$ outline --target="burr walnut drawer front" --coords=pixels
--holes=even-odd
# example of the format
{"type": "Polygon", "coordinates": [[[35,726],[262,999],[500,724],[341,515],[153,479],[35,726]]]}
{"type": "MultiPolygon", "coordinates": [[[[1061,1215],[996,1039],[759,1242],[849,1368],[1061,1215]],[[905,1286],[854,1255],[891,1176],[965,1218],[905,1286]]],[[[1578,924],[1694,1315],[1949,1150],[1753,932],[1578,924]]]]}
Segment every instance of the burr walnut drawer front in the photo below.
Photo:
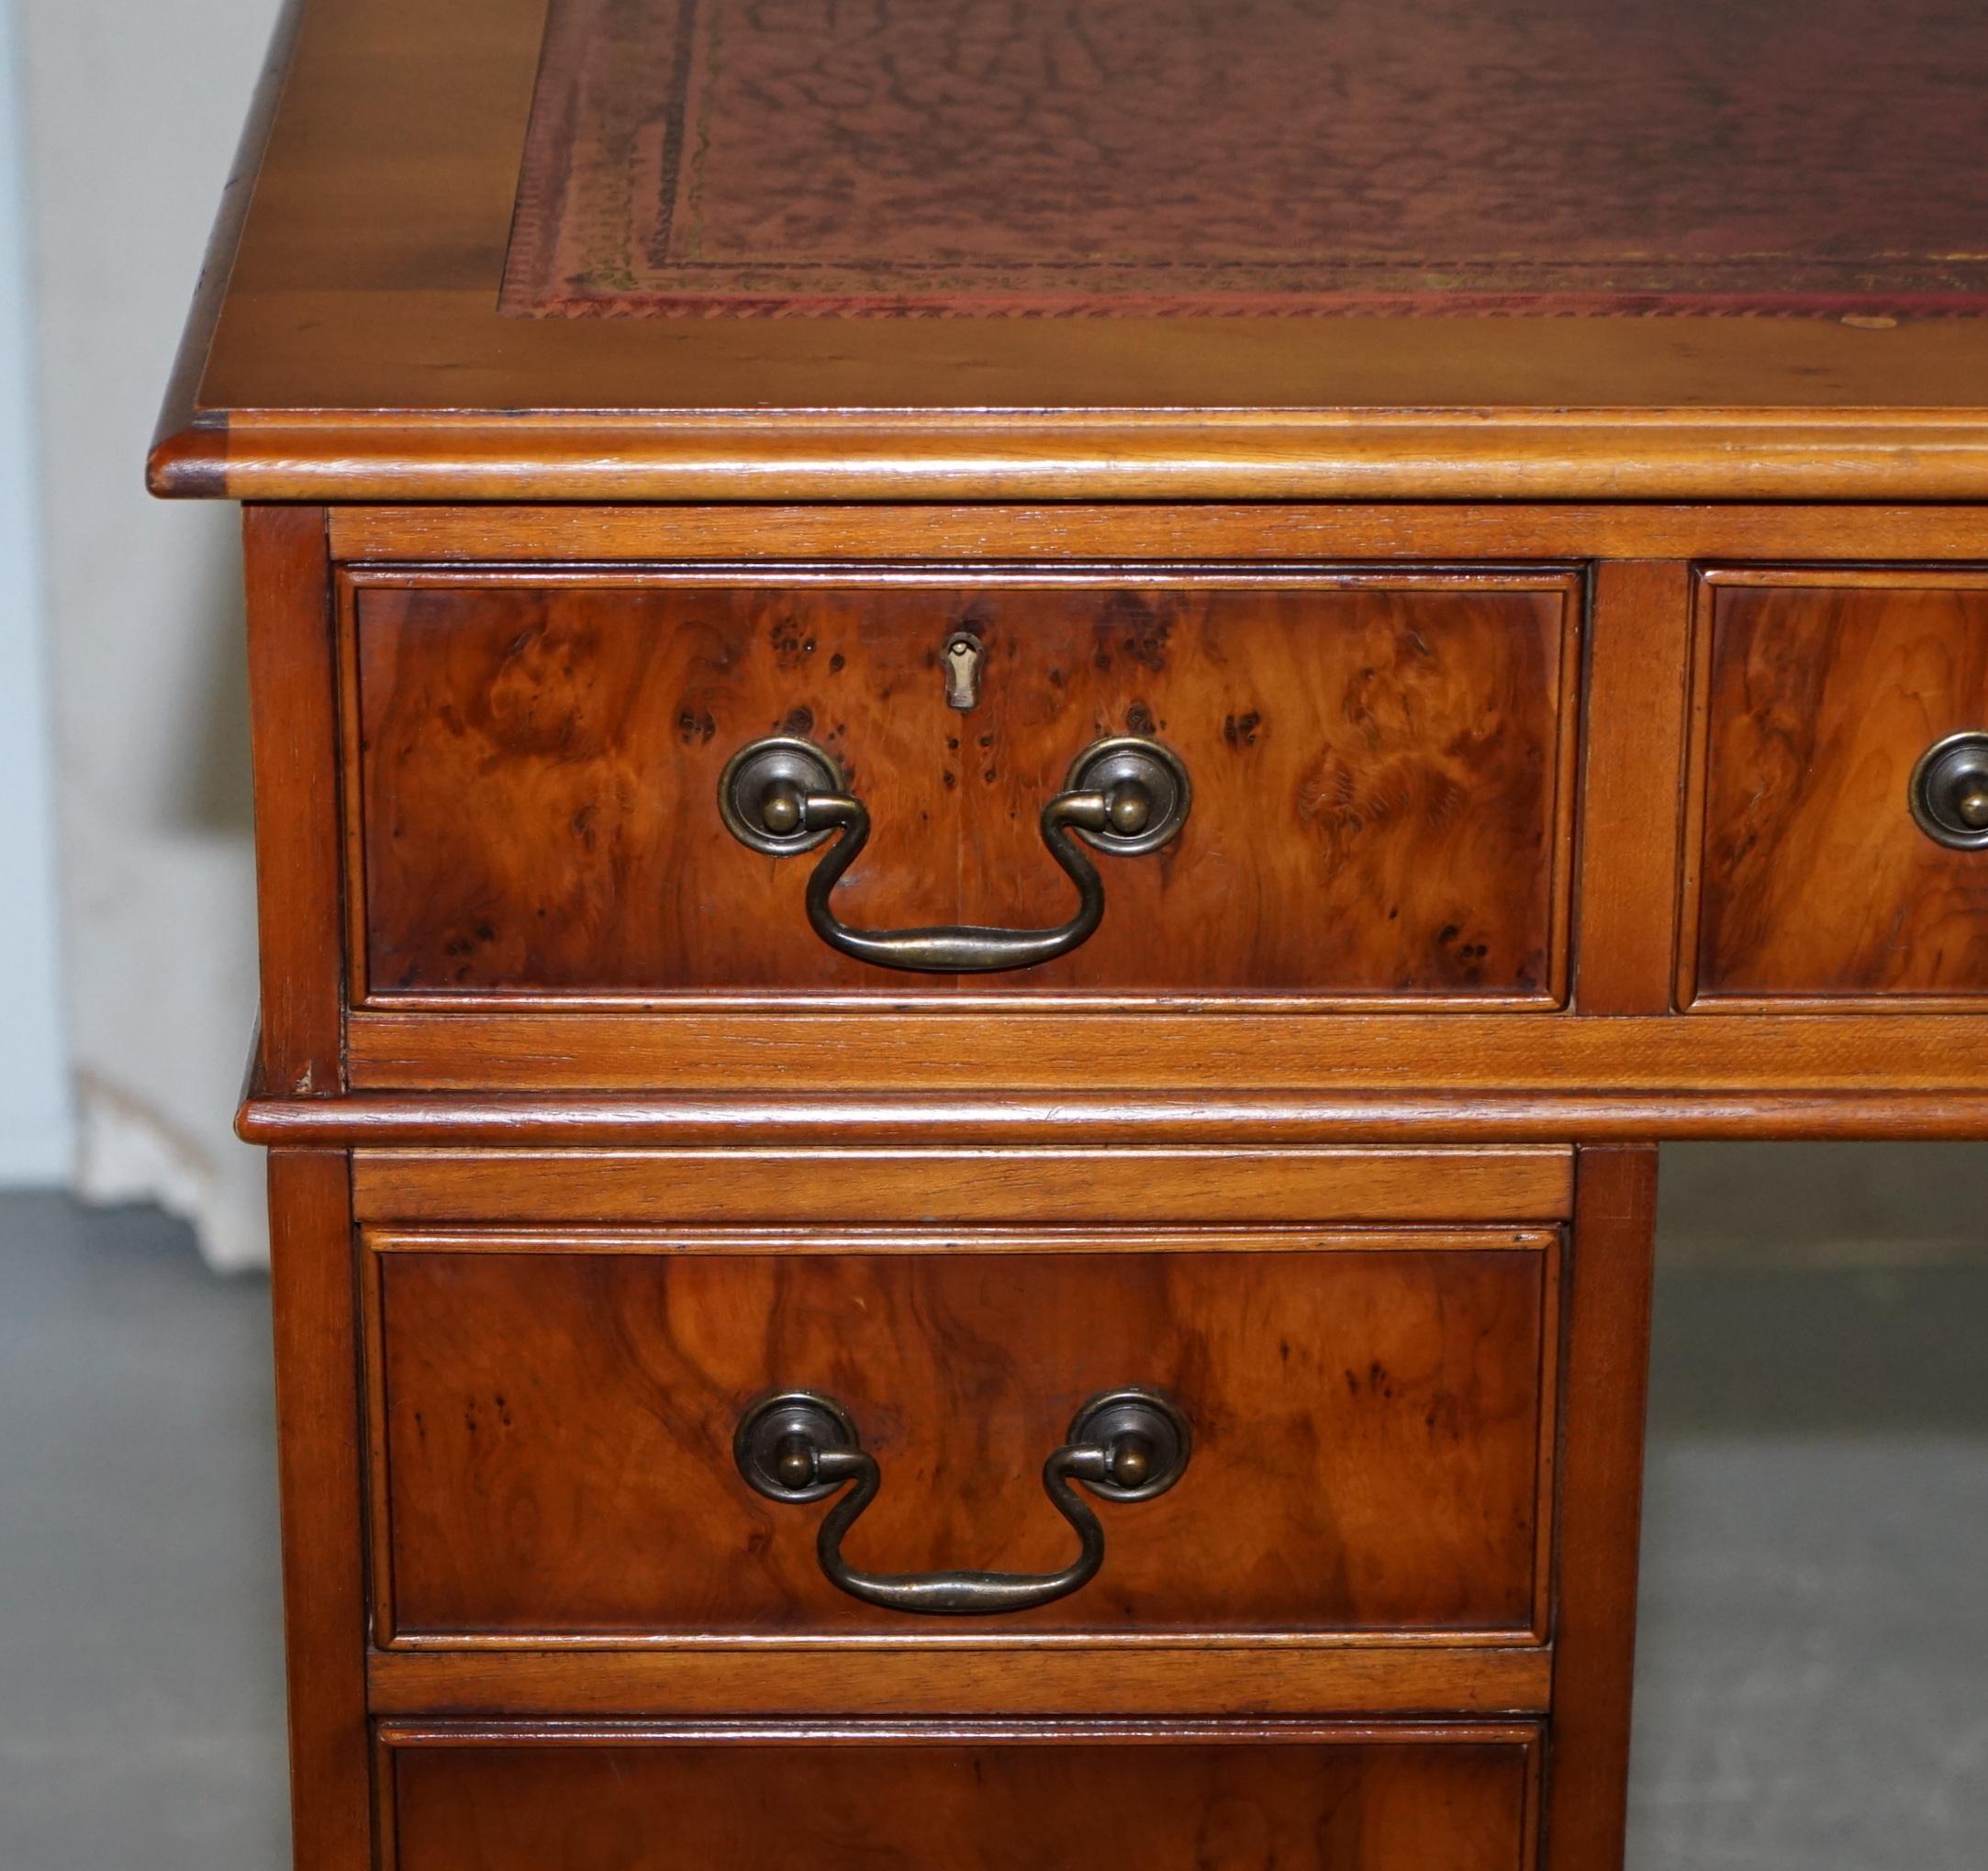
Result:
{"type": "Polygon", "coordinates": [[[1703,587],[1697,790],[1703,827],[1696,864],[1695,947],[1688,943],[1681,986],[1687,1000],[1817,997],[1839,1002],[1980,996],[1988,989],[1988,573],[1841,571],[1714,573],[1703,587]]]}
{"type": "Polygon", "coordinates": [[[345,587],[354,978],[367,1005],[495,996],[629,997],[762,989],[935,993],[968,985],[1153,995],[1206,990],[1557,1005],[1564,997],[1580,580],[1571,573],[1134,572],[803,573],[748,585],[720,574],[349,573],[345,587]]]}
{"type": "Polygon", "coordinates": [[[1312,1723],[949,1723],[878,1732],[862,1723],[824,1721],[785,1727],[391,1727],[381,1732],[385,1833],[398,1871],[626,1871],[676,1865],[732,1871],[1129,1871],[1198,1865],[1230,1871],[1520,1871],[1531,1862],[1541,1743],[1533,1725],[1352,1726],[1312,1723]]]}
{"type": "Polygon", "coordinates": [[[540,1232],[406,1226],[365,1230],[377,1637],[387,1647],[931,1636],[972,1620],[987,1632],[1128,1638],[1214,1632],[1538,1643],[1544,1636],[1561,1236],[1557,1228],[960,1229],[952,1231],[603,1229],[540,1232]]]}

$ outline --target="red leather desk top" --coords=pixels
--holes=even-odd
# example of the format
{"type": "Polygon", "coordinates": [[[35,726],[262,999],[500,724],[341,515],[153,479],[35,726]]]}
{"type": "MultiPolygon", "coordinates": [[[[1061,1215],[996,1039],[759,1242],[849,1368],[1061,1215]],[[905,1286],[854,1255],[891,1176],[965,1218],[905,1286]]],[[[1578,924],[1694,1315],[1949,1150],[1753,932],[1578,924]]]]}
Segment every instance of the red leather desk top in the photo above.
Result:
{"type": "Polygon", "coordinates": [[[509,315],[1188,315],[1498,313],[1952,316],[1988,306],[1988,10],[1973,0],[553,0],[502,306],[509,315]]]}

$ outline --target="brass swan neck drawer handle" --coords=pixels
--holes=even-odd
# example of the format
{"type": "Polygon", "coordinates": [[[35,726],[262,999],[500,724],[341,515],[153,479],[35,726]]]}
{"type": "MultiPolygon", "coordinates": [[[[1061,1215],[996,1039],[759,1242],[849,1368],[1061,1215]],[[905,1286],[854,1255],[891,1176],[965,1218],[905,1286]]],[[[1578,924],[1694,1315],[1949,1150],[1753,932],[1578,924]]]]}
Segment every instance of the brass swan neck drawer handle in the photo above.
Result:
{"type": "Polygon", "coordinates": [[[1131,1387],[1093,1398],[1078,1411],[1064,1445],[1052,1452],[1043,1468],[1043,1482],[1050,1502],[1079,1536],[1079,1554],[1061,1571],[1039,1576],[961,1570],[903,1576],[864,1573],[850,1566],[841,1553],[844,1536],[878,1494],[883,1476],[875,1456],[862,1448],[854,1419],[834,1398],[799,1390],[766,1398],[747,1412],[735,1431],[734,1454],[743,1477],[758,1492],[777,1501],[806,1504],[854,1486],[828,1511],[818,1532],[817,1552],[823,1574],[841,1590],[866,1602],[904,1612],[940,1615],[982,1615],[1016,1611],[1052,1602],[1079,1589],[1096,1576],[1105,1559],[1105,1535],[1095,1513],[1071,1485],[1074,1480],[1108,1502],[1148,1500],[1175,1485],[1187,1467],[1190,1451],[1190,1427],[1176,1408],[1158,1393],[1131,1387]]]}
{"type": "Polygon", "coordinates": [[[1099,741],[1076,759],[1063,790],[1046,801],[1040,817],[1041,835],[1052,857],[1078,887],[1077,913],[1061,926],[1035,930],[959,926],[886,930],[860,930],[840,920],[831,904],[832,892],[863,851],[871,832],[869,810],[846,787],[832,757],[806,741],[776,736],[749,744],[730,760],[720,781],[720,812],[732,835],[750,848],[780,857],[805,852],[842,833],[809,878],[806,901],[810,923],[826,943],[854,959],[884,967],[921,972],[964,974],[1027,968],[1072,952],[1096,931],[1104,912],[1104,889],[1098,872],[1078,842],[1120,856],[1156,851],[1176,836],[1189,815],[1191,795],[1189,774],[1178,755],[1156,741],[1129,736],[1099,741]]]}
{"type": "Polygon", "coordinates": [[[1909,787],[1909,807],[1919,828],[1938,844],[1956,850],[1988,849],[1988,732],[1971,729],[1946,737],[1927,750],[1915,767],[1909,787]]]}

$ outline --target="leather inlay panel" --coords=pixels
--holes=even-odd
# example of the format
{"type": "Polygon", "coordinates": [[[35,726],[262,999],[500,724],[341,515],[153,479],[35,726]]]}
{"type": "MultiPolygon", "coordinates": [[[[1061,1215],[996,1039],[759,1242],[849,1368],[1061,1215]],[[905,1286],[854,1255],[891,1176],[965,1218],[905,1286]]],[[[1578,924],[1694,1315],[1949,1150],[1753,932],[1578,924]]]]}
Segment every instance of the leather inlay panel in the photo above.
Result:
{"type": "Polygon", "coordinates": [[[1954,314],[1987,304],[1988,169],[1956,153],[1975,149],[1988,67],[1988,30],[1970,0],[1896,0],[1875,33],[1866,0],[1814,0],[1803,6],[1688,0],[1634,15],[1457,0],[1265,0],[1212,8],[1196,0],[1087,0],[1084,6],[988,6],[980,0],[555,0],[536,98],[503,303],[509,314],[1012,316],[1469,312],[1954,314]]]}

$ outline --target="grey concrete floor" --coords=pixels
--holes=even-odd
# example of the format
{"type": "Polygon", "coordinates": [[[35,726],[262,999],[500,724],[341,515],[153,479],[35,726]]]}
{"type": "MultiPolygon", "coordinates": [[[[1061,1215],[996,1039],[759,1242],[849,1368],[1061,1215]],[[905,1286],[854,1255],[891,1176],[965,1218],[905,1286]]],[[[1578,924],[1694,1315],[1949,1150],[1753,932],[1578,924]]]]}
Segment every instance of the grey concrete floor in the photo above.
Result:
{"type": "Polygon", "coordinates": [[[0,1196],[0,1871],[274,1871],[287,1860],[268,1294],[263,1281],[216,1279],[201,1267],[188,1231],[151,1210],[86,1211],[56,1196],[0,1196]]]}
{"type": "MultiPolygon", "coordinates": [[[[1803,1257],[1773,1241],[1827,1222],[1799,1197],[1776,1203],[1762,1227],[1759,1189],[1738,1188],[1708,1204],[1703,1167],[1668,1207],[1648,1486],[1632,1871],[1979,1871],[1988,1856],[1988,1257],[1946,1227],[1938,1241],[1803,1257]]],[[[0,1196],[0,1871],[274,1871],[287,1860],[266,1286],[206,1275],[184,1230],[151,1211],[84,1212],[59,1197],[0,1196]]],[[[1971,1198],[1934,1175],[1926,1197],[1971,1219],[1971,1198]]]]}

